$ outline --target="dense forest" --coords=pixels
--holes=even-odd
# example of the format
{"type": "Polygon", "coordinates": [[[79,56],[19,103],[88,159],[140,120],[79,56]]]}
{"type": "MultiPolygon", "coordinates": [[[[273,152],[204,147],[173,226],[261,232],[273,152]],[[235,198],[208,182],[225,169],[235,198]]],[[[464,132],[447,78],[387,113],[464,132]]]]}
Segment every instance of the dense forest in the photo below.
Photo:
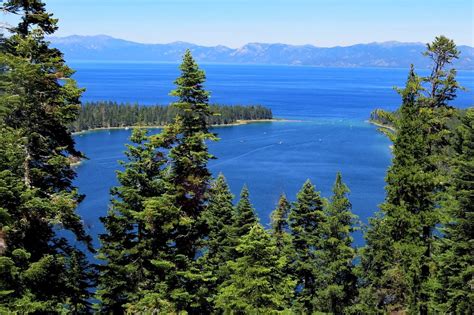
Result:
{"type": "Polygon", "coordinates": [[[58,24],[40,0],[3,2],[2,11],[22,17],[19,25],[10,29],[11,36],[0,38],[0,313],[203,314],[438,314],[473,314],[474,155],[474,107],[460,114],[451,104],[460,88],[451,65],[459,53],[453,41],[441,35],[427,45],[425,55],[432,61],[432,71],[427,77],[419,76],[413,67],[408,72],[405,87],[398,89],[402,101],[391,137],[393,143],[393,160],[386,177],[386,199],[367,226],[357,226],[342,174],[336,174],[330,199],[323,198],[309,179],[303,184],[295,199],[282,195],[272,214],[270,230],[262,226],[252,205],[249,190],[244,186],[235,205],[224,175],[213,178],[206,164],[213,156],[208,152],[207,143],[218,139],[209,129],[209,119],[213,114],[204,85],[206,78],[189,51],[185,52],[172,94],[177,115],[157,134],[148,134],[145,129],[134,129],[122,170],[117,172],[118,185],[111,190],[111,202],[107,215],[100,219],[105,228],[99,248],[94,248],[75,209],[84,198],[72,184],[75,174],[67,158],[83,155],[76,150],[69,126],[78,118],[82,91],[71,77],[73,70],[66,65],[60,51],[50,48],[45,36],[55,32],[58,24]],[[362,227],[366,240],[364,248],[354,249],[351,234],[362,227]],[[102,262],[96,266],[85,257],[92,253],[102,262]]]}
{"type": "MultiPolygon", "coordinates": [[[[90,102],[82,105],[77,119],[70,127],[73,132],[82,131],[97,128],[125,127],[140,126],[161,126],[171,123],[179,112],[178,108],[171,106],[163,106],[159,105],[147,106],[135,104],[124,104],[108,101],[110,102],[90,102]]],[[[258,105],[253,105],[243,106],[239,105],[227,106],[225,105],[210,105],[211,115],[205,119],[209,125],[223,125],[236,123],[244,120],[248,121],[273,119],[273,117],[271,109],[258,105]]]]}

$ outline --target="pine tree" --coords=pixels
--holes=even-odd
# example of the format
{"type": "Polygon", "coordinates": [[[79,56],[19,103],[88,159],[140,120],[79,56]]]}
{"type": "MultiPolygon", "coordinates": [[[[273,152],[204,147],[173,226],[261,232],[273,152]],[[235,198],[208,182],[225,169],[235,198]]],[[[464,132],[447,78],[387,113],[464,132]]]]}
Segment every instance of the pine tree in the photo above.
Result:
{"type": "MultiPolygon", "coordinates": [[[[145,196],[141,211],[131,211],[141,229],[136,229],[138,240],[141,240],[136,252],[139,256],[138,261],[142,270],[138,275],[140,275],[135,297],[125,304],[127,312],[157,312],[166,313],[180,309],[175,291],[176,285],[180,279],[180,270],[175,262],[179,259],[177,252],[175,238],[176,228],[179,224],[180,210],[177,206],[175,191],[170,181],[170,165],[166,154],[176,141],[177,125],[167,125],[159,134],[150,136],[148,145],[152,148],[154,161],[147,161],[143,164],[147,167],[159,167],[160,171],[144,174],[144,178],[153,179],[151,187],[158,190],[149,189],[147,193],[139,195],[145,196]],[[153,174],[157,175],[153,178],[153,174]]],[[[140,190],[144,186],[138,182],[140,190]]]]}
{"type": "Polygon", "coordinates": [[[316,297],[316,304],[320,306],[320,310],[336,314],[342,314],[346,308],[353,303],[353,299],[356,295],[356,277],[353,270],[354,268],[355,251],[352,245],[353,239],[351,235],[354,231],[354,221],[356,217],[351,211],[352,206],[347,196],[349,189],[342,181],[341,173],[337,173],[336,179],[333,188],[333,193],[329,205],[325,208],[324,213],[325,219],[322,228],[322,233],[320,251],[322,275],[323,273],[322,283],[316,297]]]}
{"type": "Polygon", "coordinates": [[[203,240],[207,232],[206,223],[200,219],[205,208],[211,175],[207,167],[207,161],[213,157],[208,151],[205,141],[218,139],[208,129],[207,119],[212,114],[208,102],[208,92],[204,90],[205,75],[193,59],[191,53],[188,49],[184,55],[182,64],[180,65],[181,75],[175,82],[177,88],[170,93],[178,98],[177,102],[171,104],[180,111],[174,124],[177,131],[176,140],[169,152],[170,166],[170,180],[176,207],[180,209],[173,237],[175,245],[174,261],[178,275],[171,293],[172,299],[176,301],[179,310],[193,310],[198,311],[202,303],[198,301],[203,279],[195,260],[203,245],[203,240]]]}
{"type": "MultiPolygon", "coordinates": [[[[218,258],[220,262],[228,261],[231,257],[231,249],[234,245],[234,237],[232,231],[234,215],[234,209],[232,201],[234,197],[230,191],[230,189],[223,174],[219,174],[217,178],[213,183],[210,189],[209,196],[209,202],[203,215],[209,228],[208,239],[206,242],[207,253],[218,258]]],[[[221,264],[218,262],[217,266],[221,264]]]]}
{"type": "MultiPolygon", "coordinates": [[[[451,106],[449,102],[456,98],[458,89],[463,89],[456,80],[456,71],[452,66],[453,61],[459,58],[459,52],[453,40],[448,39],[444,36],[438,36],[432,43],[428,44],[424,55],[430,58],[432,62],[432,67],[430,75],[426,77],[422,77],[423,87],[423,97],[419,99],[422,101],[425,113],[429,117],[428,126],[429,153],[433,164],[440,172],[439,176],[444,176],[439,181],[442,183],[448,183],[452,173],[450,163],[452,152],[451,140],[453,136],[452,128],[450,126],[455,119],[456,109],[451,106]]],[[[444,193],[449,186],[445,184],[438,187],[440,194],[444,193]]]]}
{"type": "Polygon", "coordinates": [[[289,237],[289,233],[288,216],[291,209],[291,205],[284,194],[282,194],[279,199],[277,207],[271,214],[271,219],[272,235],[276,242],[277,247],[280,251],[284,251],[290,241],[289,237]]]}
{"type": "Polygon", "coordinates": [[[206,120],[211,114],[208,102],[208,92],[204,90],[203,85],[205,78],[204,71],[200,69],[192,57],[191,52],[187,50],[180,65],[181,75],[175,82],[177,88],[171,92],[172,96],[178,97],[178,101],[171,105],[179,110],[179,119],[175,122],[179,127],[179,134],[176,145],[170,150],[170,157],[172,161],[172,179],[177,195],[177,201],[183,212],[183,216],[189,218],[181,228],[180,235],[177,246],[183,254],[193,256],[196,251],[195,240],[199,239],[201,232],[199,227],[193,225],[203,210],[206,202],[206,195],[211,177],[207,164],[208,160],[213,157],[208,152],[205,140],[216,140],[215,136],[209,132],[206,120]]]}
{"type": "Polygon", "coordinates": [[[224,175],[220,174],[212,184],[209,193],[209,199],[207,207],[203,213],[203,217],[208,227],[208,236],[205,244],[206,252],[200,259],[200,264],[204,272],[209,274],[209,278],[206,286],[208,291],[206,293],[208,299],[212,300],[216,293],[216,289],[224,280],[228,278],[228,271],[226,268],[226,263],[234,258],[234,252],[237,241],[234,235],[234,220],[235,216],[233,203],[232,202],[234,197],[230,191],[224,175]]]}
{"type": "Polygon", "coordinates": [[[239,202],[238,202],[236,207],[234,223],[235,231],[235,235],[238,239],[249,233],[252,226],[256,224],[258,221],[255,211],[250,201],[249,192],[248,188],[244,185],[241,191],[240,196],[239,202]]]}
{"type": "Polygon", "coordinates": [[[101,236],[103,246],[100,257],[108,262],[102,269],[98,296],[101,301],[101,311],[108,312],[140,311],[145,312],[155,309],[162,312],[175,311],[203,312],[208,308],[206,280],[207,275],[195,259],[203,254],[203,248],[208,231],[203,215],[208,201],[209,184],[211,177],[206,163],[212,156],[207,152],[206,140],[214,140],[215,136],[208,131],[207,120],[209,116],[208,94],[203,88],[205,77],[188,50],[183,57],[180,76],[175,82],[178,88],[170,94],[179,98],[172,106],[177,109],[178,114],[173,123],[168,125],[157,135],[147,137],[142,131],[135,131],[132,137],[135,146],[129,146],[127,154],[130,162],[124,163],[125,171],[118,174],[120,185],[111,192],[115,197],[112,208],[103,220],[108,233],[101,236]]]}
{"type": "Polygon", "coordinates": [[[448,211],[447,222],[443,230],[444,237],[437,242],[438,248],[436,258],[438,266],[437,278],[438,286],[436,297],[437,311],[444,313],[473,313],[474,294],[472,290],[474,275],[474,246],[472,241],[474,237],[474,108],[469,108],[461,119],[461,123],[456,130],[457,137],[453,146],[456,152],[454,160],[454,168],[452,186],[449,192],[451,197],[448,201],[448,211]]]}
{"type": "Polygon", "coordinates": [[[189,50],[187,50],[180,65],[181,75],[175,82],[177,88],[171,92],[172,96],[178,97],[178,101],[171,105],[179,110],[179,117],[175,123],[178,127],[179,133],[177,144],[170,150],[170,157],[172,161],[172,179],[177,191],[178,202],[184,212],[183,215],[189,217],[190,223],[180,227],[191,234],[179,241],[180,250],[187,254],[194,254],[196,250],[192,235],[201,231],[194,231],[192,224],[201,213],[206,202],[206,194],[211,176],[206,164],[212,156],[208,152],[205,140],[216,140],[215,136],[209,132],[206,118],[211,115],[208,103],[208,92],[204,90],[205,75],[195,62],[189,50]]]}
{"type": "Polygon", "coordinates": [[[100,268],[100,280],[98,294],[98,298],[101,302],[101,311],[118,313],[122,312],[125,304],[137,298],[138,288],[142,288],[145,282],[145,274],[149,268],[151,257],[149,239],[145,226],[145,202],[152,197],[159,197],[164,193],[163,168],[166,160],[151,141],[145,130],[141,129],[135,129],[131,137],[132,145],[127,145],[128,149],[126,153],[128,162],[120,162],[126,170],[117,172],[118,181],[122,185],[112,188],[112,195],[116,197],[112,201],[112,207],[109,211],[107,216],[101,219],[105,226],[107,233],[100,236],[102,244],[98,257],[107,263],[100,268]]]}
{"type": "Polygon", "coordinates": [[[431,43],[427,43],[424,55],[430,58],[433,63],[430,75],[422,79],[428,84],[426,91],[427,100],[430,108],[444,108],[449,107],[449,102],[455,99],[457,95],[457,90],[462,88],[456,80],[456,70],[452,68],[448,69],[447,68],[454,60],[459,58],[459,52],[454,41],[443,36],[439,36],[431,43]]]}
{"type": "Polygon", "coordinates": [[[11,0],[3,2],[2,11],[22,17],[18,27],[10,29],[12,35],[1,40],[0,70],[0,124],[2,147],[0,160],[0,242],[4,243],[1,268],[6,274],[0,286],[2,307],[14,312],[58,312],[70,309],[88,309],[85,301],[89,295],[89,267],[84,259],[79,259],[78,250],[69,245],[70,239],[66,239],[67,231],[92,250],[91,239],[86,233],[80,218],[75,211],[78,204],[83,198],[72,184],[75,174],[68,159],[72,156],[83,156],[74,148],[74,142],[67,126],[75,120],[80,103],[79,99],[82,92],[71,77],[73,71],[66,65],[59,50],[50,48],[43,36],[52,34],[57,28],[57,21],[46,11],[44,3],[38,0],[30,1],[11,0]],[[82,279],[77,287],[77,279],[82,279]]]}
{"type": "Polygon", "coordinates": [[[446,197],[452,171],[450,166],[451,148],[449,144],[452,134],[449,124],[455,111],[448,103],[456,97],[456,92],[460,87],[455,78],[456,71],[448,68],[459,54],[453,41],[441,35],[432,43],[427,45],[426,55],[433,61],[432,73],[427,77],[417,77],[412,69],[405,89],[400,91],[403,101],[394,144],[394,158],[392,166],[387,177],[387,198],[381,209],[382,214],[372,221],[372,227],[367,234],[367,247],[362,259],[363,265],[370,268],[372,272],[367,272],[366,283],[376,284],[367,286],[363,295],[374,299],[369,303],[382,309],[407,310],[426,314],[434,307],[433,300],[434,267],[433,246],[436,236],[435,229],[441,222],[443,207],[440,201],[446,197]],[[384,259],[382,252],[392,255],[384,259]],[[372,290],[372,294],[367,293],[372,290]]]}
{"type": "Polygon", "coordinates": [[[279,255],[287,257],[288,264],[283,268],[285,273],[292,274],[291,261],[292,257],[295,257],[295,253],[292,244],[292,240],[290,232],[289,225],[288,217],[291,210],[291,205],[284,194],[282,194],[279,199],[277,206],[274,210],[271,215],[271,230],[270,232],[272,237],[275,241],[278,251],[279,255]]]}
{"type": "Polygon", "coordinates": [[[429,146],[427,132],[428,116],[424,110],[423,103],[420,99],[421,81],[412,68],[408,77],[405,89],[400,91],[403,101],[400,110],[400,126],[394,146],[394,158],[387,176],[387,197],[381,208],[382,214],[371,221],[371,229],[366,235],[367,244],[362,256],[362,266],[368,286],[368,289],[375,300],[367,303],[382,310],[391,311],[409,309],[414,312],[424,313],[426,309],[426,287],[428,279],[426,273],[432,261],[426,254],[431,245],[433,228],[439,219],[439,214],[434,204],[434,192],[436,185],[436,172],[429,158],[429,146]]]}
{"type": "Polygon", "coordinates": [[[240,257],[235,261],[228,262],[228,267],[231,273],[230,278],[220,286],[219,293],[216,299],[216,304],[217,308],[227,314],[263,314],[278,313],[289,309],[294,290],[295,282],[283,271],[283,267],[287,264],[287,257],[278,255],[278,250],[274,241],[258,222],[251,228],[249,233],[243,237],[237,248],[240,257]]]}
{"type": "Polygon", "coordinates": [[[295,255],[292,268],[298,282],[297,300],[299,307],[306,312],[310,313],[318,309],[313,305],[313,300],[316,294],[321,276],[319,269],[320,262],[317,252],[321,244],[321,226],[325,217],[323,211],[325,202],[321,197],[309,180],[307,180],[297,195],[297,201],[295,202],[289,215],[289,222],[292,238],[292,245],[295,255]]]}
{"type": "Polygon", "coordinates": [[[90,288],[95,286],[97,275],[95,266],[90,263],[84,253],[76,249],[75,248],[69,258],[69,266],[67,280],[68,291],[71,292],[71,297],[68,303],[70,306],[70,312],[77,314],[78,313],[92,313],[92,306],[91,299],[93,295],[90,288]]]}

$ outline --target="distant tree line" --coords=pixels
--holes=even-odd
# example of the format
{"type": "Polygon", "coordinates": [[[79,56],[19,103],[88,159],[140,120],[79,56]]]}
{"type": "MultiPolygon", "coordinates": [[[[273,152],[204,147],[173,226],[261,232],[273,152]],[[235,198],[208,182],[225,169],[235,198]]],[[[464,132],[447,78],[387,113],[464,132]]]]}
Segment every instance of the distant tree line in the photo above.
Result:
{"type": "MultiPolygon", "coordinates": [[[[172,122],[179,112],[178,108],[172,106],[154,105],[149,106],[125,103],[120,103],[109,101],[105,102],[88,102],[81,106],[78,117],[75,122],[70,125],[73,132],[99,128],[122,127],[143,126],[162,126],[172,122]]],[[[248,105],[244,106],[240,105],[227,106],[214,104],[210,105],[211,115],[206,118],[206,122],[211,125],[223,125],[235,123],[240,120],[257,120],[272,119],[273,117],[271,109],[258,105],[248,105]]]]}
{"type": "Polygon", "coordinates": [[[427,46],[426,55],[433,61],[433,72],[422,78],[411,67],[404,89],[399,89],[401,103],[393,135],[393,160],[386,177],[386,196],[378,212],[364,229],[365,245],[359,250],[353,247],[351,234],[357,228],[348,195],[349,191],[338,172],[329,199],[323,198],[309,179],[305,182],[292,203],[283,194],[272,214],[270,230],[262,226],[250,201],[250,192],[244,186],[236,205],[223,175],[212,178],[207,162],[214,157],[208,151],[207,143],[218,139],[210,130],[209,119],[213,114],[204,85],[205,75],[187,50],[171,95],[177,98],[171,106],[177,110],[176,116],[158,134],[149,135],[146,130],[137,128],[132,133],[122,170],[117,173],[118,185],[111,190],[111,205],[101,221],[105,228],[100,236],[101,248],[95,249],[76,210],[83,197],[72,184],[76,175],[68,160],[69,156],[82,156],[75,147],[69,126],[74,122],[80,109],[81,91],[71,77],[73,71],[65,64],[60,51],[50,48],[43,36],[55,32],[57,20],[47,13],[41,0],[3,2],[3,12],[21,15],[20,25],[11,29],[12,37],[0,39],[0,311],[1,314],[77,314],[97,312],[107,314],[378,314],[473,314],[474,242],[474,108],[467,109],[463,115],[449,105],[460,87],[456,80],[456,71],[448,67],[459,54],[453,41],[441,36],[427,46]],[[86,257],[87,252],[96,254],[103,263],[94,266],[86,257]]]}

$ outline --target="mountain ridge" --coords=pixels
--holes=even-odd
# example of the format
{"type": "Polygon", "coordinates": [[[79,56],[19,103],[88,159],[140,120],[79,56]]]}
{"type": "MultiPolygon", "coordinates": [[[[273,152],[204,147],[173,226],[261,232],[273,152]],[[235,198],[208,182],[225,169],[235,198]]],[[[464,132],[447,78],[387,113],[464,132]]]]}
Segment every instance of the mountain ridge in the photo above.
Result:
{"type": "MultiPolygon", "coordinates": [[[[222,45],[206,46],[180,41],[169,43],[159,43],[155,44],[139,43],[104,35],[84,36],[78,34],[64,37],[48,37],[52,45],[64,52],[66,60],[127,61],[180,62],[185,49],[190,49],[198,62],[249,64],[267,64],[302,65],[328,67],[408,67],[410,61],[420,68],[429,68],[429,60],[421,55],[425,48],[425,44],[417,42],[406,42],[392,41],[365,43],[346,46],[320,47],[309,44],[301,45],[293,45],[281,43],[248,43],[238,48],[232,48],[222,45]]],[[[457,46],[461,52],[460,59],[455,61],[455,68],[474,70],[474,48],[466,45],[457,46]]]]}

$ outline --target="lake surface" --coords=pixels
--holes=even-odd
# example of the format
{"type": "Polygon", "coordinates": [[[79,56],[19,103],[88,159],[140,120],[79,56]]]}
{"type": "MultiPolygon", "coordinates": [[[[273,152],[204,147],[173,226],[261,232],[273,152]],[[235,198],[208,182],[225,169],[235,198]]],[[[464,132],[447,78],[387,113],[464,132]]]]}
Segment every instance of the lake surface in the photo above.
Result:
{"type": "MultiPolygon", "coordinates": [[[[399,105],[399,97],[393,90],[393,86],[403,86],[407,73],[407,69],[337,69],[283,66],[209,65],[203,64],[202,68],[207,72],[206,88],[212,92],[211,102],[223,104],[259,104],[272,108],[275,117],[299,120],[292,122],[259,123],[240,126],[214,128],[221,140],[210,144],[210,151],[218,158],[210,162],[210,168],[215,176],[221,171],[226,177],[233,193],[237,195],[244,184],[248,185],[253,203],[263,224],[268,224],[270,215],[281,193],[285,193],[292,201],[306,178],[311,179],[323,196],[329,197],[336,173],[341,170],[344,180],[351,190],[350,198],[353,205],[353,211],[364,222],[377,211],[377,207],[384,199],[384,178],[391,159],[390,142],[371,125],[365,122],[373,108],[396,109],[399,105]]],[[[167,95],[173,87],[172,81],[180,74],[176,64],[112,63],[69,63],[78,72],[74,75],[80,86],[87,88],[82,101],[110,100],[146,104],[168,104],[174,99],[167,95]]],[[[117,161],[125,158],[123,152],[131,130],[111,130],[91,132],[75,136],[77,147],[87,155],[89,159],[77,167],[78,176],[75,183],[87,197],[78,209],[93,237],[104,230],[98,218],[106,214],[110,199],[109,192],[111,187],[117,184],[115,173],[119,166],[117,161]]],[[[453,104],[460,107],[473,106],[474,72],[460,71],[458,77],[459,81],[471,91],[460,92],[458,98],[453,104]]],[[[360,234],[356,236],[356,243],[361,245],[362,241],[360,234]]],[[[156,129],[150,132],[160,132],[156,129]]]]}

